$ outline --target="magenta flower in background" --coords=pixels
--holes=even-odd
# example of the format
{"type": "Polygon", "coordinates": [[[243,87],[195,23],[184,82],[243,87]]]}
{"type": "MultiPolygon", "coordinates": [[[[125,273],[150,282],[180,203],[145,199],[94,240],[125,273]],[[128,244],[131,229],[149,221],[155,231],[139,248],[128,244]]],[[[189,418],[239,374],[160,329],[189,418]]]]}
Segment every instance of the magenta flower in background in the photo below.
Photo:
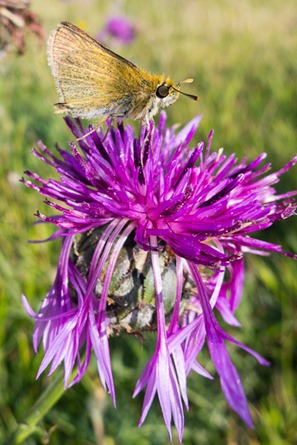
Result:
{"type": "Polygon", "coordinates": [[[105,26],[103,30],[96,36],[98,40],[104,43],[109,39],[113,39],[125,45],[131,43],[135,39],[136,33],[136,28],[129,19],[122,16],[112,17],[107,21],[105,26]]]}
{"type": "MultiPolygon", "coordinates": [[[[38,174],[26,172],[30,179],[22,182],[47,197],[46,203],[58,213],[53,216],[37,215],[41,221],[53,224],[57,229],[52,239],[61,238],[62,245],[56,278],[38,313],[34,313],[25,297],[23,299],[26,310],[36,321],[34,333],[34,347],[36,351],[42,340],[44,353],[38,376],[50,365],[49,375],[63,362],[65,373],[65,387],[78,382],[84,374],[94,351],[102,384],[110,393],[115,405],[115,395],[108,339],[110,335],[128,332],[144,336],[146,331],[156,330],[157,334],[155,353],[149,360],[136,385],[133,397],[145,390],[140,426],[143,422],[157,393],[170,438],[172,421],[182,441],[184,422],[184,407],[188,409],[186,379],[191,370],[207,378],[213,378],[197,360],[205,343],[220,379],[223,392],[228,403],[251,428],[252,422],[240,377],[231,361],[225,343],[234,343],[251,354],[263,365],[269,364],[266,360],[223,330],[216,319],[219,313],[230,326],[241,326],[234,313],[240,303],[244,281],[244,257],[246,253],[261,255],[277,252],[297,259],[295,255],[284,252],[281,246],[251,238],[251,233],[270,227],[275,221],[292,216],[296,210],[296,191],[277,195],[274,186],[282,175],[297,162],[297,155],[280,171],[269,174],[270,164],[262,165],[266,155],[262,154],[249,164],[246,159],[238,160],[234,154],[225,156],[222,149],[211,152],[212,131],[205,148],[202,142],[190,150],[189,145],[198,127],[200,117],[196,117],[179,132],[166,126],[166,114],[162,111],[158,126],[143,127],[140,136],[136,137],[131,126],[120,124],[115,128],[111,127],[105,139],[103,131],[92,133],[79,142],[79,148],[72,142],[68,150],[58,148],[58,158],[41,143],[34,155],[57,171],[59,179],[43,179],[38,174]],[[77,373],[73,381],[68,381],[76,364],[77,373]]],[[[88,131],[66,117],[67,123],[76,139],[88,131]]]]}

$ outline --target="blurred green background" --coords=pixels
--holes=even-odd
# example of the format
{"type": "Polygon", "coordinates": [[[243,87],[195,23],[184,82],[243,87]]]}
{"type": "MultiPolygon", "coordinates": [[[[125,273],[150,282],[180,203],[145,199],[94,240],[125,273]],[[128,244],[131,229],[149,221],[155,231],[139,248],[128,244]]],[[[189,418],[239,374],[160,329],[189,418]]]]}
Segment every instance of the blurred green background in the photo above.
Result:
{"type": "MultiPolygon", "coordinates": [[[[199,104],[182,97],[168,111],[169,124],[184,123],[200,112],[203,118],[198,134],[198,140],[206,140],[209,130],[215,129],[213,150],[223,146],[227,154],[234,152],[251,160],[265,150],[275,171],[282,166],[297,152],[297,0],[242,0],[215,0],[211,2],[189,0],[111,1],[79,0],[32,1],[31,8],[41,18],[46,35],[62,20],[72,21],[93,35],[101,31],[108,17],[124,14],[137,26],[137,38],[129,46],[113,45],[113,49],[142,67],[154,72],[163,71],[175,79],[194,78],[195,82],[183,89],[201,97],[199,104]]],[[[48,212],[42,197],[17,182],[27,168],[47,177],[50,173],[29,152],[40,138],[51,149],[57,141],[64,148],[72,137],[61,116],[54,114],[52,105],[57,99],[54,83],[47,64],[45,44],[40,47],[34,35],[28,32],[26,53],[19,57],[13,49],[0,63],[0,169],[1,173],[0,287],[0,443],[24,416],[52,379],[42,375],[37,382],[35,376],[43,354],[35,355],[32,348],[33,321],[26,315],[21,303],[21,293],[25,294],[36,311],[53,281],[60,246],[58,242],[30,245],[26,239],[45,239],[53,228],[33,224],[35,211],[48,212]]],[[[254,430],[249,430],[225,403],[217,377],[213,383],[195,374],[190,374],[188,386],[190,409],[185,418],[184,444],[214,445],[219,444],[285,445],[297,444],[296,351],[297,329],[297,263],[285,257],[273,255],[268,258],[246,257],[247,272],[243,302],[237,313],[243,328],[228,331],[271,361],[270,368],[263,368],[251,357],[234,347],[230,347],[231,356],[242,378],[255,424],[254,430]]],[[[170,443],[157,400],[142,428],[137,428],[143,397],[132,400],[133,390],[142,368],[153,350],[154,339],[152,334],[142,346],[135,337],[111,338],[111,352],[117,396],[117,410],[113,408],[109,397],[102,392],[94,362],[81,383],[70,389],[44,418],[26,444],[55,444],[155,445],[170,443]]],[[[264,240],[282,244],[286,250],[297,253],[296,220],[291,218],[258,235],[264,240]]],[[[297,189],[296,167],[282,178],[277,191],[297,189]]],[[[202,363],[212,372],[209,356],[203,353],[202,363]]],[[[175,431],[173,443],[179,443],[175,431]]]]}

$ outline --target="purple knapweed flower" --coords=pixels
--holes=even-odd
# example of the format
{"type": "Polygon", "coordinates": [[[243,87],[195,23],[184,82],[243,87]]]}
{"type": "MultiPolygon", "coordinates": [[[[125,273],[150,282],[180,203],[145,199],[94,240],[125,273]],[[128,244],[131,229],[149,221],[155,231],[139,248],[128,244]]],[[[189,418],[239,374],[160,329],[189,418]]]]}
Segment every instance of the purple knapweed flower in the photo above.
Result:
{"type": "MultiPolygon", "coordinates": [[[[58,158],[40,142],[34,155],[57,171],[59,179],[43,179],[37,173],[25,172],[30,179],[22,182],[46,197],[46,202],[57,214],[48,216],[38,213],[39,219],[58,227],[51,239],[61,238],[62,246],[55,281],[36,315],[23,297],[26,310],[36,321],[34,333],[34,349],[43,342],[44,354],[38,376],[50,365],[49,375],[63,362],[65,371],[65,386],[78,382],[86,371],[93,350],[96,356],[101,383],[110,393],[115,405],[115,395],[108,338],[111,334],[128,332],[143,336],[146,331],[157,331],[155,354],[149,360],[138,381],[133,397],[146,390],[139,426],[143,423],[157,392],[169,436],[173,420],[181,441],[184,425],[184,407],[188,409],[186,379],[191,370],[207,378],[212,378],[197,360],[205,342],[220,379],[222,389],[228,403],[251,428],[252,422],[240,378],[229,356],[225,343],[234,343],[250,353],[263,365],[269,364],[264,358],[232,337],[220,327],[217,318],[218,312],[229,325],[240,326],[234,314],[241,300],[244,278],[244,253],[266,255],[271,251],[297,258],[282,250],[281,246],[255,239],[250,235],[294,214],[296,210],[295,191],[277,195],[274,186],[282,175],[297,162],[297,155],[279,172],[269,173],[270,164],[261,166],[266,155],[262,154],[249,164],[245,158],[239,161],[234,154],[225,156],[222,149],[211,152],[212,131],[206,147],[201,143],[191,150],[189,146],[201,119],[197,116],[179,132],[166,126],[166,114],[162,111],[158,126],[143,127],[138,138],[130,125],[111,127],[105,137],[102,130],[90,134],[66,150],[57,147],[58,158]],[[78,370],[73,381],[68,381],[75,366],[78,370]]],[[[65,119],[76,139],[85,133],[80,123],[65,119]]]]}
{"type": "Polygon", "coordinates": [[[97,38],[100,41],[104,43],[109,39],[113,39],[122,44],[126,45],[131,43],[135,39],[136,33],[136,28],[129,19],[122,16],[115,16],[108,19],[104,28],[98,35],[97,38]]]}

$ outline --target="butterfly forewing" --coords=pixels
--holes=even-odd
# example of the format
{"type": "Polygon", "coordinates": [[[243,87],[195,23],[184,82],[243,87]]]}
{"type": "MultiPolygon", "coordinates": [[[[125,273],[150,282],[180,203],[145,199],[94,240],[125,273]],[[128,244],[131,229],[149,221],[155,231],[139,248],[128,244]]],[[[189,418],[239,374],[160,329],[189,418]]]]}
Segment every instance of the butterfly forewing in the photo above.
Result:
{"type": "Polygon", "coordinates": [[[107,49],[74,25],[63,21],[50,36],[48,43],[48,59],[57,87],[61,103],[57,105],[61,111],[66,111],[75,117],[79,116],[83,118],[106,118],[113,115],[118,116],[129,114],[129,110],[133,107],[133,98],[148,100],[147,96],[151,94],[151,87],[143,76],[143,72],[130,62],[107,49]]]}

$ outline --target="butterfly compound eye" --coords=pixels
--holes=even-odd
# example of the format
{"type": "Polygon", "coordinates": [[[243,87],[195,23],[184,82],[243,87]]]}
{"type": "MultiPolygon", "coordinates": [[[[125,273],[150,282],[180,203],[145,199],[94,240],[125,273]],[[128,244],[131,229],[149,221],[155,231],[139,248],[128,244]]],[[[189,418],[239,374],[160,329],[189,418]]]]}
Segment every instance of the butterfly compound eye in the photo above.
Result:
{"type": "Polygon", "coordinates": [[[157,90],[156,91],[156,96],[159,98],[164,98],[168,96],[169,92],[169,87],[163,84],[163,85],[158,86],[157,90]]]}

